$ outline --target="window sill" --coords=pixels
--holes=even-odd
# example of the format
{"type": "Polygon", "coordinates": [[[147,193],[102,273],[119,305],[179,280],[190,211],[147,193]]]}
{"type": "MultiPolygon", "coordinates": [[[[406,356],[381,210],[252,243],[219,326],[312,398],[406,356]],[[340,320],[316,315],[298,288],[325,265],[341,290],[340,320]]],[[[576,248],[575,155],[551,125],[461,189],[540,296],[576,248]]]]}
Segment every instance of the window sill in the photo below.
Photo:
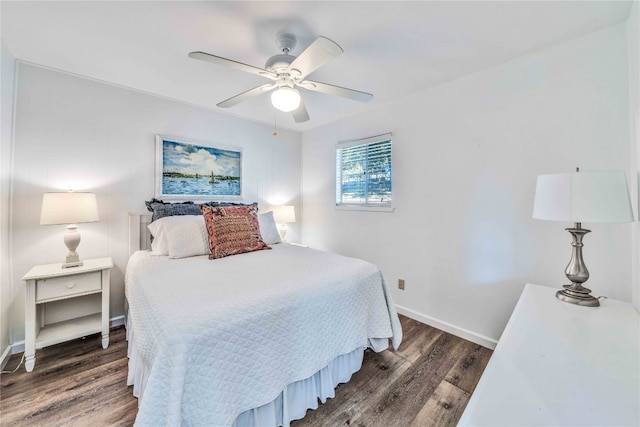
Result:
{"type": "Polygon", "coordinates": [[[393,207],[381,207],[371,206],[349,205],[335,205],[336,210],[355,211],[383,212],[390,213],[394,212],[395,208],[393,207]]]}

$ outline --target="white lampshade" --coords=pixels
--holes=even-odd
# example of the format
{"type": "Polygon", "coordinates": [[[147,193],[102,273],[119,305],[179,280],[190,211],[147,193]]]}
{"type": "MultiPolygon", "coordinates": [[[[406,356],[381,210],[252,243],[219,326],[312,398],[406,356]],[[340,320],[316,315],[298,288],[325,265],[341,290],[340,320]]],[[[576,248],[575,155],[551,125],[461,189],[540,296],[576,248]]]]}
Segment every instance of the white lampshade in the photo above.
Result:
{"type": "Polygon", "coordinates": [[[583,222],[606,223],[632,222],[634,220],[625,176],[623,171],[605,171],[603,172],[581,172],[541,175],[537,177],[537,181],[533,214],[533,218],[538,219],[579,223],[583,222]]]}
{"type": "Polygon", "coordinates": [[[40,223],[42,225],[68,224],[67,229],[64,235],[64,242],[69,251],[66,257],[66,261],[60,266],[64,268],[77,267],[83,264],[76,250],[81,240],[81,236],[77,229],[77,223],[95,222],[99,220],[95,193],[86,193],[66,192],[64,193],[45,193],[43,196],[40,223]]]}
{"type": "Polygon", "coordinates": [[[68,224],[91,222],[99,221],[96,197],[94,193],[77,192],[62,192],[60,193],[45,193],[43,197],[40,222],[41,225],[68,224]]]}
{"type": "Polygon", "coordinates": [[[282,87],[271,93],[271,97],[272,105],[277,109],[284,112],[289,112],[294,110],[299,107],[301,98],[299,92],[295,89],[287,87],[282,87]]]}
{"type": "Polygon", "coordinates": [[[273,211],[274,219],[277,224],[293,223],[296,222],[294,206],[290,205],[284,206],[276,206],[273,211]]]}

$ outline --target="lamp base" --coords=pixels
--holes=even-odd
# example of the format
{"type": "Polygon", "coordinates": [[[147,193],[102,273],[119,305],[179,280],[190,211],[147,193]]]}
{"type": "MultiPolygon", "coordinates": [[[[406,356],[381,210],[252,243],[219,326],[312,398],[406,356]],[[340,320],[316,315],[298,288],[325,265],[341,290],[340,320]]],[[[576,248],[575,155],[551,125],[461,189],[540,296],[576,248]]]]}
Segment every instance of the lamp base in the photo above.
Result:
{"type": "Polygon", "coordinates": [[[283,243],[286,242],[285,235],[286,237],[287,232],[287,228],[286,224],[279,224],[278,226],[278,230],[282,241],[283,243]]]}
{"type": "Polygon", "coordinates": [[[573,240],[572,245],[572,254],[571,259],[565,270],[565,274],[572,284],[563,285],[564,289],[557,292],[555,297],[565,302],[581,306],[596,307],[600,306],[598,299],[590,295],[591,290],[582,286],[582,283],[586,282],[589,278],[589,272],[583,260],[582,254],[583,238],[590,230],[581,228],[581,223],[577,222],[574,228],[565,229],[572,235],[573,240]]]}
{"type": "Polygon", "coordinates": [[[557,292],[555,297],[563,301],[581,306],[596,307],[600,306],[599,300],[590,294],[591,290],[582,286],[580,283],[573,283],[568,285],[563,285],[564,289],[557,292]]]}
{"type": "Polygon", "coordinates": [[[62,268],[66,268],[77,267],[84,265],[82,261],[77,261],[75,262],[67,262],[63,264],[62,263],[62,268]]]}
{"type": "Polygon", "coordinates": [[[79,254],[75,251],[81,240],[81,236],[77,229],[77,224],[69,224],[64,235],[64,242],[67,247],[69,251],[66,257],[65,263],[62,264],[62,268],[68,268],[82,266],[83,264],[79,258],[79,254]]]}
{"type": "Polygon", "coordinates": [[[79,256],[77,252],[73,251],[67,254],[66,258],[65,263],[62,264],[62,268],[68,268],[82,266],[83,262],[79,259],[79,256]]]}

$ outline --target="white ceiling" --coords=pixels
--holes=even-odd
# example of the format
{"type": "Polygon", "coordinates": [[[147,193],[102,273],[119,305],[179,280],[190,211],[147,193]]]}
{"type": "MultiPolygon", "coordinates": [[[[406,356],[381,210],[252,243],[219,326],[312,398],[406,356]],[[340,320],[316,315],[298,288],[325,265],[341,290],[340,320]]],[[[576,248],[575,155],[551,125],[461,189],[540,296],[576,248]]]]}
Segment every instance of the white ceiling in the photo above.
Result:
{"type": "Polygon", "coordinates": [[[265,123],[273,123],[275,112],[266,94],[229,109],[219,109],[215,104],[239,93],[270,81],[241,71],[187,58],[189,52],[199,50],[260,67],[279,50],[274,41],[279,30],[291,31],[300,39],[292,54],[297,55],[319,35],[327,36],[342,46],[345,53],[311,74],[310,79],[372,93],[375,99],[368,104],[303,90],[303,95],[311,120],[297,125],[288,113],[277,112],[278,126],[304,131],[535,51],[549,46],[627,20],[631,2],[613,1],[512,1],[455,1],[373,2],[231,1],[227,2],[153,1],[12,2],[3,0],[0,4],[2,40],[16,59],[170,98],[265,123]]]}

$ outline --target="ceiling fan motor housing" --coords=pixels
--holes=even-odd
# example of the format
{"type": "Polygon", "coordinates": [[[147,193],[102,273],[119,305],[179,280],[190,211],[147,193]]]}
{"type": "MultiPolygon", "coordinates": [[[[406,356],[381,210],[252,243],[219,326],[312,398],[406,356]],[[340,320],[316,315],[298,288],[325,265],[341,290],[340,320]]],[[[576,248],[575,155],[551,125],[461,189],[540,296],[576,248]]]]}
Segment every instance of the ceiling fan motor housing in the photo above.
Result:
{"type": "Polygon", "coordinates": [[[291,55],[285,54],[279,54],[271,57],[267,60],[265,65],[265,69],[279,74],[286,71],[289,66],[297,57],[291,55]]]}
{"type": "Polygon", "coordinates": [[[283,83],[287,86],[293,87],[292,78],[294,81],[296,77],[301,77],[301,74],[299,70],[288,70],[289,66],[297,57],[289,54],[289,52],[293,49],[297,42],[296,36],[285,32],[281,32],[277,34],[276,41],[276,45],[281,49],[283,53],[272,56],[266,62],[265,69],[273,72],[277,74],[279,86],[282,87],[283,83]],[[285,82],[282,80],[288,80],[285,82]]]}

